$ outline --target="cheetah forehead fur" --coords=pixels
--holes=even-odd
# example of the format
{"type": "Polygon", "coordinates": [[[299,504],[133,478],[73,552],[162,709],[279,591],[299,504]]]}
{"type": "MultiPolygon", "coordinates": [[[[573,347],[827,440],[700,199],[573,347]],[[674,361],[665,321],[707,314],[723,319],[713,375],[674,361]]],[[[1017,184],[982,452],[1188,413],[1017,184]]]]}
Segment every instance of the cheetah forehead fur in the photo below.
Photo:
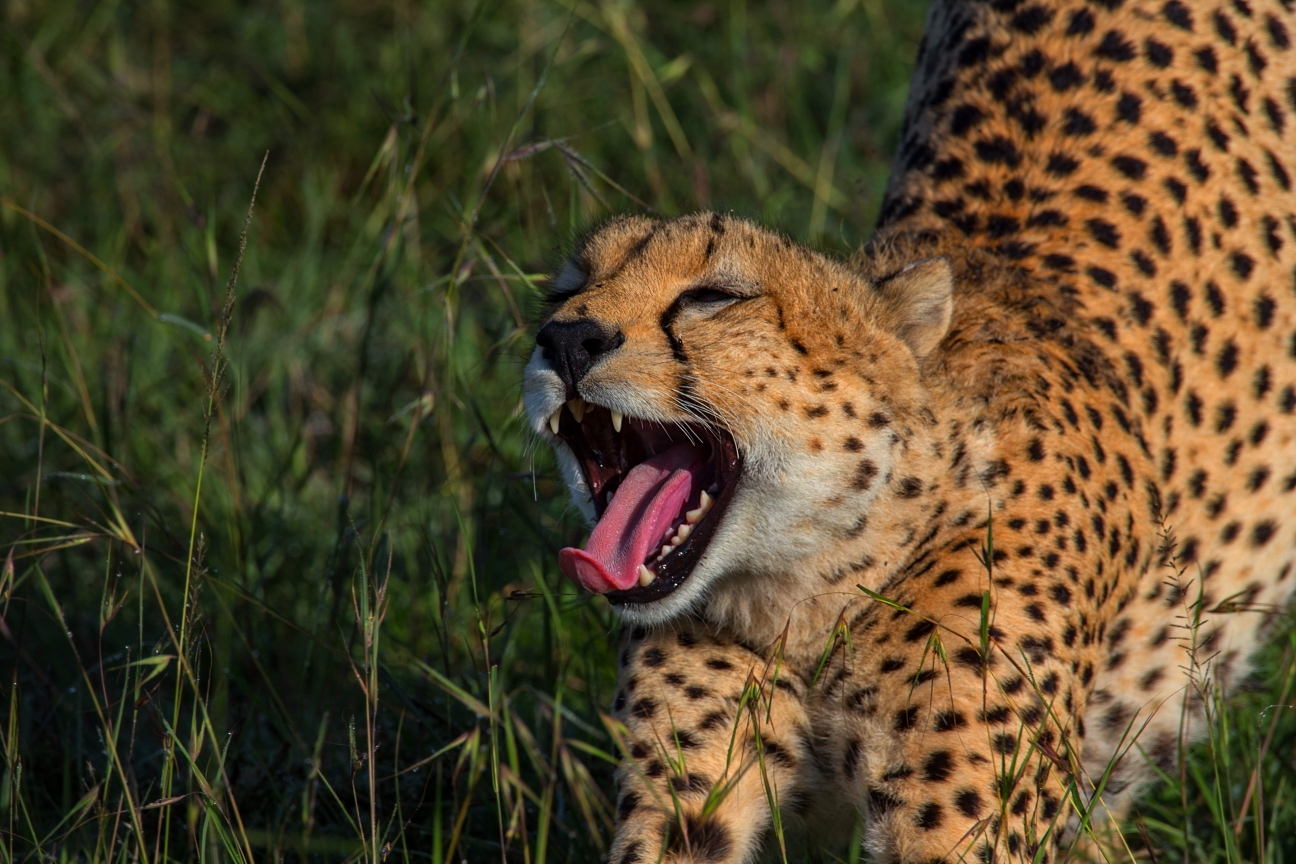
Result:
{"type": "Polygon", "coordinates": [[[878,861],[1061,860],[1081,855],[1079,806],[1094,820],[1123,813],[1152,765],[1170,766],[1182,741],[1202,730],[1204,689],[1235,686],[1296,584],[1296,50],[1296,5],[1289,0],[934,0],[919,51],[899,151],[875,236],[854,260],[839,262],[727,215],[614,219],[587,235],[554,281],[556,298],[525,374],[524,399],[536,432],[553,444],[576,503],[594,520],[613,497],[580,430],[605,418],[705,437],[733,460],[716,474],[718,502],[676,546],[665,545],[639,585],[608,592],[627,622],[615,711],[626,732],[613,861],[750,861],[770,838],[774,807],[809,826],[848,824],[862,813],[868,847],[878,861]]]}

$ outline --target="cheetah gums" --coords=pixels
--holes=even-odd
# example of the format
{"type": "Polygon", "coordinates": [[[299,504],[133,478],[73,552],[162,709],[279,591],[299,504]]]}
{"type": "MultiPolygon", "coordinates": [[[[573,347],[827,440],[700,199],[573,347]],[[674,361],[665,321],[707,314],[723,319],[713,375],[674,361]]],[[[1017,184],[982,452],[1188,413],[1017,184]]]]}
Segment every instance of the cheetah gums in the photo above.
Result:
{"type": "Polygon", "coordinates": [[[838,263],[738,219],[708,213],[674,220],[615,219],[583,239],[553,284],[555,302],[525,373],[525,404],[537,432],[553,444],[575,500],[595,526],[586,548],[561,551],[561,569],[586,589],[606,595],[626,621],[614,714],[624,725],[613,863],[753,860],[793,818],[824,837],[862,817],[867,848],[876,861],[1054,861],[1074,857],[1081,827],[1118,819],[1154,763],[1166,768],[1202,725],[1203,696],[1246,675],[1249,658],[1296,583],[1296,285],[1296,6],[1289,0],[935,0],[919,55],[894,173],[873,240],[855,260],[838,263]]]}

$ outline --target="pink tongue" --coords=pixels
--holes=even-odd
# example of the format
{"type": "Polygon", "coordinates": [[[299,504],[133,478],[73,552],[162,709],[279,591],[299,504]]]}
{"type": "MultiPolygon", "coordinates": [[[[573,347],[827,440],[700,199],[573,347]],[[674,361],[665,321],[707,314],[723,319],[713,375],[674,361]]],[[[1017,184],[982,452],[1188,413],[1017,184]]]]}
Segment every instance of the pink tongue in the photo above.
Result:
{"type": "Polygon", "coordinates": [[[624,590],[636,584],[639,566],[648,556],[650,550],[660,546],[666,533],[691,495],[695,470],[704,462],[705,455],[702,449],[689,444],[679,444],[632,468],[616,491],[612,501],[595,527],[585,549],[565,548],[559,552],[560,567],[564,574],[592,593],[603,593],[616,589],[624,590]]]}

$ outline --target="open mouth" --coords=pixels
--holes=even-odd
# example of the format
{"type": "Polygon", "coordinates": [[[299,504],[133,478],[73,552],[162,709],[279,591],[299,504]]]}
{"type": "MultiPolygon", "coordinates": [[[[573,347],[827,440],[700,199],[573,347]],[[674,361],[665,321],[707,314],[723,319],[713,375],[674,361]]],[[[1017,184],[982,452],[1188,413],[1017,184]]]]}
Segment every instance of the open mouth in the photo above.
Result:
{"type": "Polygon", "coordinates": [[[625,416],[577,398],[566,403],[549,419],[550,429],[569,447],[580,464],[591,495],[597,521],[585,549],[565,548],[558,555],[563,573],[591,592],[605,594],[613,604],[652,602],[668,595],[685,582],[713,537],[732,496],[742,464],[733,438],[724,430],[697,424],[668,425],[625,416]]]}

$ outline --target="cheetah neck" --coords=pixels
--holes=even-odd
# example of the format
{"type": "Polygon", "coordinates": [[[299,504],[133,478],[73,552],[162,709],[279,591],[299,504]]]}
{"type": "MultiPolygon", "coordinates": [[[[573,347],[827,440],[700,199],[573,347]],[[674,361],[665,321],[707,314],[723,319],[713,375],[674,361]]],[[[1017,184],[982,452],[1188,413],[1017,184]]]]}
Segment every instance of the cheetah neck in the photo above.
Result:
{"type": "MultiPolygon", "coordinates": [[[[715,625],[743,636],[743,642],[757,650],[778,651],[794,666],[811,672],[840,623],[858,616],[880,596],[904,605],[910,602],[908,577],[933,550],[968,537],[983,537],[989,510],[1001,497],[998,487],[1004,470],[998,431],[975,420],[976,404],[942,385],[926,407],[927,423],[898,424],[898,457],[882,481],[887,489],[861,513],[854,502],[828,500],[826,507],[849,513],[851,527],[791,570],[736,573],[713,588],[703,616],[715,625]]],[[[806,515],[806,522],[822,523],[837,516],[822,512],[806,515]]],[[[788,525],[787,533],[794,536],[802,526],[788,525]]]]}

